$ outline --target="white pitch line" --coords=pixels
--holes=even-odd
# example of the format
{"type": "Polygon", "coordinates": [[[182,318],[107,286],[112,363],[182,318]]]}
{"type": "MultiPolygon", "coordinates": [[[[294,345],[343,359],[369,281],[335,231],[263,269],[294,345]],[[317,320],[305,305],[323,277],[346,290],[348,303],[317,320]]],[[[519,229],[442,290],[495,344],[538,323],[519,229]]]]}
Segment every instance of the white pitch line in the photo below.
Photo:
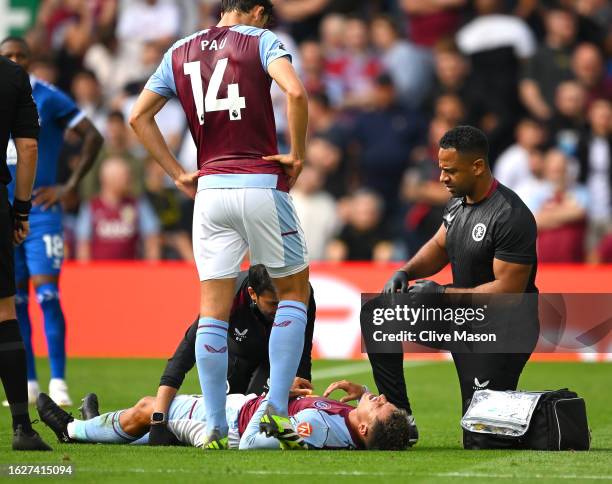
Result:
{"type": "MultiPolygon", "coordinates": [[[[414,477],[455,478],[461,479],[468,478],[513,479],[533,479],[600,480],[612,480],[612,475],[592,475],[558,474],[554,475],[521,473],[511,474],[502,474],[478,472],[459,472],[437,473],[402,471],[395,472],[373,471],[297,471],[249,470],[238,470],[231,473],[230,477],[238,477],[242,475],[251,475],[300,476],[320,476],[387,477],[414,477]]],[[[196,474],[201,475],[201,470],[176,468],[158,469],[128,468],[126,469],[104,469],[104,473],[167,474],[196,474]]],[[[101,473],[100,469],[76,467],[77,472],[93,473],[97,474],[101,473]]]]}
{"type": "MultiPolygon", "coordinates": [[[[354,362],[356,363],[343,364],[319,370],[313,370],[312,375],[313,381],[326,378],[343,377],[345,376],[371,372],[371,367],[369,361],[354,362]]],[[[404,368],[423,366],[438,363],[438,361],[404,361],[404,368]]]]}

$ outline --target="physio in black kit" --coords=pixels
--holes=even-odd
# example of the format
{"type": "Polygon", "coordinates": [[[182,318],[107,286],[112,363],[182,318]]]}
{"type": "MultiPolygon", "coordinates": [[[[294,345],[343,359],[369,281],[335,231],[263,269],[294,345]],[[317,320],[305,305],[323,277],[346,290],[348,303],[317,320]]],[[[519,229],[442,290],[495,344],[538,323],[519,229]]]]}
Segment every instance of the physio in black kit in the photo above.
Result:
{"type": "MultiPolygon", "coordinates": [[[[412,294],[451,293],[499,294],[538,293],[535,283],[537,267],[536,243],[537,229],[533,214],[513,191],[497,182],[492,175],[488,159],[488,141],[483,132],[471,126],[458,126],[445,134],[440,141],[439,157],[440,179],[452,196],[444,211],[442,224],[437,232],[386,284],[384,293],[407,292],[412,294]],[[441,271],[450,262],[454,282],[448,286],[442,286],[432,281],[420,280],[441,271]]],[[[520,375],[537,341],[539,330],[537,304],[530,304],[522,314],[527,316],[527,325],[522,320],[520,328],[528,328],[520,336],[522,349],[520,353],[496,353],[456,352],[452,354],[460,382],[463,413],[476,389],[503,390],[516,390],[520,375]]],[[[412,414],[405,386],[401,353],[389,354],[369,354],[378,390],[392,402],[412,414]]],[[[503,440],[480,434],[464,432],[464,447],[471,449],[505,447],[503,440]]],[[[524,297],[533,302],[535,298],[524,297]]]]}

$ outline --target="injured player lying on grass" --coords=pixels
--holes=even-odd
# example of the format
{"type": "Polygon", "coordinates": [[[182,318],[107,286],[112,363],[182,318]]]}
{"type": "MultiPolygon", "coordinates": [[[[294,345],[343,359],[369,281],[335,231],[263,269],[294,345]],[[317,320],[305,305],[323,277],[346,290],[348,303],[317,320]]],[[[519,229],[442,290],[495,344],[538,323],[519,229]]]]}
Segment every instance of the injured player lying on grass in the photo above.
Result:
{"type": "MultiPolygon", "coordinates": [[[[289,402],[289,418],[272,421],[265,434],[260,431],[260,422],[267,406],[266,396],[232,394],[227,397],[226,414],[229,425],[229,448],[242,450],[257,449],[358,449],[403,450],[408,447],[409,435],[407,414],[386,400],[384,395],[376,396],[360,385],[346,381],[330,384],[324,396],[339,388],[359,400],[356,407],[324,397],[304,396],[291,398],[289,402]]],[[[59,407],[45,394],[41,394],[37,402],[37,407],[41,420],[55,432],[59,440],[65,442],[112,443],[123,444],[146,444],[154,407],[154,397],[144,397],[131,408],[99,415],[97,399],[94,393],[87,396],[81,409],[82,420],[75,419],[59,407]]],[[[198,395],[179,395],[173,400],[168,415],[168,428],[181,444],[201,447],[205,437],[205,412],[203,399],[198,395]]]]}

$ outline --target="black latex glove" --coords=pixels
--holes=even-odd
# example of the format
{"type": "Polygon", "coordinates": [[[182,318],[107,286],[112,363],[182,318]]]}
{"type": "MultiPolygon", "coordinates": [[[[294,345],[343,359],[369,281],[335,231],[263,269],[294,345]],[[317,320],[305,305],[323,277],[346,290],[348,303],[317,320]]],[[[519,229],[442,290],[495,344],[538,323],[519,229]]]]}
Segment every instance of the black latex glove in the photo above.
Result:
{"type": "Polygon", "coordinates": [[[411,294],[442,294],[446,291],[446,287],[437,283],[433,281],[427,280],[418,280],[410,287],[409,292],[411,294]]]}
{"type": "Polygon", "coordinates": [[[401,270],[396,272],[388,282],[384,285],[383,293],[394,293],[398,292],[403,293],[407,293],[409,286],[409,281],[408,274],[404,271],[401,270]]]}

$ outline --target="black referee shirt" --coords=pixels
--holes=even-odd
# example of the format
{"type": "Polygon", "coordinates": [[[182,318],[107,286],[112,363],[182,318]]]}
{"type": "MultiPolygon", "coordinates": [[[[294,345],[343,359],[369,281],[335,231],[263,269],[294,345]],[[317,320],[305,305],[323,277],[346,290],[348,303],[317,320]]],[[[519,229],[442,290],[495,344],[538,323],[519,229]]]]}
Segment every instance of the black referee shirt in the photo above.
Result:
{"type": "Polygon", "coordinates": [[[443,222],[447,230],[446,239],[446,247],[452,270],[454,287],[463,288],[472,288],[495,280],[493,269],[493,258],[510,263],[529,264],[533,266],[525,292],[530,293],[538,292],[535,282],[537,267],[536,242],[537,230],[534,216],[516,193],[495,181],[486,198],[475,204],[468,204],[465,199],[455,198],[451,199],[444,210],[443,222]]]}
{"type": "Polygon", "coordinates": [[[38,112],[32,96],[32,91],[29,77],[25,70],[17,64],[4,57],[0,56],[0,183],[7,185],[12,179],[6,163],[6,155],[9,138],[38,138],[39,131],[38,112]]]}

